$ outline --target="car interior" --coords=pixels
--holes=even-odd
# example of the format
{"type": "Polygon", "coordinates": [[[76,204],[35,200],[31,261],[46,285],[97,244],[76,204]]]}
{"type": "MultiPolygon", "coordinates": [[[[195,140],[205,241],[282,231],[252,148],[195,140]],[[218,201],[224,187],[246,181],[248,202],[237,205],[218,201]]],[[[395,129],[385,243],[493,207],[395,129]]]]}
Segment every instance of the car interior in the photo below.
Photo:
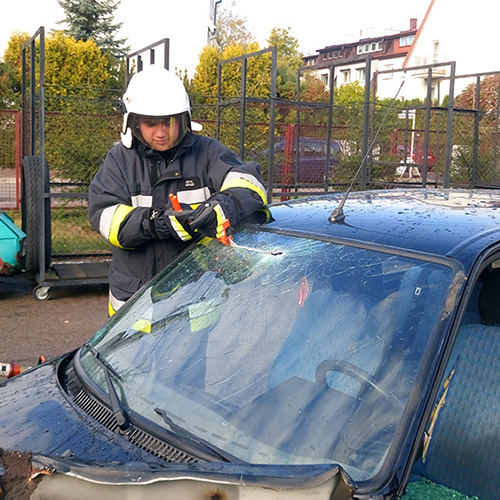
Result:
{"type": "Polygon", "coordinates": [[[461,323],[427,429],[421,457],[414,466],[414,479],[426,478],[467,495],[476,496],[483,500],[492,500],[498,496],[497,486],[500,467],[500,268],[493,265],[483,271],[475,285],[461,323]]]}

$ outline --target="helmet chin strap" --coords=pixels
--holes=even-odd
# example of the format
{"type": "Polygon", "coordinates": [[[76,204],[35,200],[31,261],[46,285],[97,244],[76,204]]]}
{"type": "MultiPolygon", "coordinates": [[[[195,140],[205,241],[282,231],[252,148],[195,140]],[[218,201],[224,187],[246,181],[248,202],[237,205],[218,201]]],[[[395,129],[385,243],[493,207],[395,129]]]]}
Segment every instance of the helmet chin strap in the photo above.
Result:
{"type": "Polygon", "coordinates": [[[132,146],[133,139],[133,135],[131,130],[128,126],[126,130],[127,131],[121,133],[121,141],[126,148],[130,149],[132,146]]]}

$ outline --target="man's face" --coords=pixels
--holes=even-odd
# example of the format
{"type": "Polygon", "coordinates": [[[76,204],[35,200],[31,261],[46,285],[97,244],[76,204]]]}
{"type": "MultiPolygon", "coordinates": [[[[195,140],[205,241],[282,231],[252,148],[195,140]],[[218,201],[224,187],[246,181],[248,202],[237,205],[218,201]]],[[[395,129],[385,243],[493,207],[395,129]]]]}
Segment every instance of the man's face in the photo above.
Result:
{"type": "Polygon", "coordinates": [[[145,142],[153,149],[159,151],[165,151],[175,146],[178,141],[180,126],[180,119],[176,117],[165,118],[161,117],[141,117],[139,123],[139,130],[145,142]]]}

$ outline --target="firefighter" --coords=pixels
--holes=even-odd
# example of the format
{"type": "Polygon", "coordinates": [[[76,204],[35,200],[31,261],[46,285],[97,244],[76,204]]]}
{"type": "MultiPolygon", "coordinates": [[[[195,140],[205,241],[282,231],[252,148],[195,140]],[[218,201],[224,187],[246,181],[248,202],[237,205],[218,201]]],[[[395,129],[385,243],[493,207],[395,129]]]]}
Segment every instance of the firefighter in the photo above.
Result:
{"type": "Polygon", "coordinates": [[[227,220],[232,226],[266,204],[266,195],[258,164],[244,162],[235,154],[216,140],[192,133],[202,127],[192,121],[189,99],[181,80],[164,68],[151,66],[133,76],[123,97],[125,109],[121,140],[110,149],[103,164],[92,181],[89,190],[89,221],[112,246],[113,257],[109,274],[109,315],[113,315],[142,285],[146,283],[192,241],[200,236],[219,237],[227,220]],[[171,195],[176,195],[179,204],[172,204],[171,195]]]}

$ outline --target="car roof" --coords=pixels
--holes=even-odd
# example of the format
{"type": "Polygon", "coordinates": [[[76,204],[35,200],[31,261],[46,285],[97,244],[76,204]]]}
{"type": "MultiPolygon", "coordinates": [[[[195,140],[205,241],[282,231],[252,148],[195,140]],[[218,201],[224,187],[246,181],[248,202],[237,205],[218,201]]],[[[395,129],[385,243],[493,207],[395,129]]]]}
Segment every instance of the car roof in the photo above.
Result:
{"type": "Polygon", "coordinates": [[[351,192],[347,198],[343,210],[345,218],[341,223],[329,222],[329,216],[343,198],[343,194],[330,194],[293,200],[269,205],[273,220],[269,227],[282,230],[307,232],[322,237],[347,239],[413,251],[456,258],[468,269],[482,251],[500,240],[500,190],[431,189],[408,188],[403,189],[351,192]]]}

